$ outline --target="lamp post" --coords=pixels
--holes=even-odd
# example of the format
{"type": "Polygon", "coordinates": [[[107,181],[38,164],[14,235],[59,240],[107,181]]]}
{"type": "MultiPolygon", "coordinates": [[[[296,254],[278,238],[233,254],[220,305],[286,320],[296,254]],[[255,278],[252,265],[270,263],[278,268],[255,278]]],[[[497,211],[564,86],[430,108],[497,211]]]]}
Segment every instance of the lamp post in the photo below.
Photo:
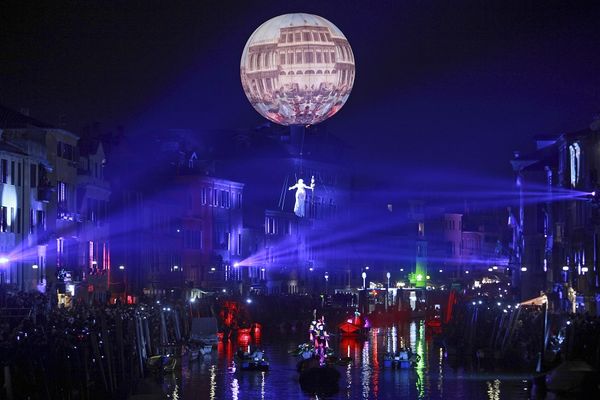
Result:
{"type": "Polygon", "coordinates": [[[391,275],[390,272],[388,272],[386,273],[387,281],[387,285],[385,301],[385,308],[387,312],[388,307],[389,297],[390,279],[391,275]]]}
{"type": "Polygon", "coordinates": [[[325,293],[327,296],[328,292],[328,281],[329,277],[328,272],[325,272],[324,279],[325,277],[326,284],[326,288],[325,293]]]}
{"type": "Polygon", "coordinates": [[[363,280],[363,290],[366,289],[366,272],[363,271],[361,275],[363,280]]]}

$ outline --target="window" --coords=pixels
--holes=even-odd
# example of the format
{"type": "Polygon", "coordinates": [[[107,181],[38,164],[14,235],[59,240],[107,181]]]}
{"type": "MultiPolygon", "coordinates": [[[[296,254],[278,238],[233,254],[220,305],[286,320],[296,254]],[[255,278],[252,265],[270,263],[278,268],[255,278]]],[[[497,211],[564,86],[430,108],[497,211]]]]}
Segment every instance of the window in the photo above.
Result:
{"type": "Polygon", "coordinates": [[[280,41],[281,43],[285,43],[286,41],[287,36],[285,33],[280,36],[280,41]]]}
{"type": "Polygon", "coordinates": [[[21,210],[22,209],[18,208],[16,210],[16,222],[17,226],[16,233],[21,233],[21,210]]]}
{"type": "Polygon", "coordinates": [[[320,41],[320,38],[318,33],[317,32],[313,32],[313,40],[316,41],[320,41]]]}
{"type": "Polygon", "coordinates": [[[314,58],[314,53],[312,52],[305,52],[304,55],[304,59],[306,63],[312,63],[314,58]]]}
{"type": "Polygon", "coordinates": [[[237,255],[241,255],[242,251],[242,234],[240,233],[238,233],[237,244],[237,255]]]}
{"type": "Polygon", "coordinates": [[[327,41],[327,39],[324,33],[320,33],[320,35],[321,41],[325,41],[323,42],[327,41]]]}
{"type": "Polygon", "coordinates": [[[335,63],[336,61],[335,52],[331,52],[330,55],[331,59],[331,63],[335,63]]]}
{"type": "Polygon", "coordinates": [[[202,205],[206,205],[207,203],[207,188],[203,187],[201,190],[201,199],[202,205]]]}
{"type": "Polygon", "coordinates": [[[326,53],[323,53],[324,62],[327,63],[331,62],[330,61],[329,57],[329,53],[328,52],[324,52],[326,53]]]}
{"type": "Polygon", "coordinates": [[[14,207],[11,207],[10,210],[10,221],[9,219],[10,227],[10,232],[14,233],[15,231],[15,211],[14,207]]]}
{"type": "Polygon", "coordinates": [[[21,186],[22,182],[22,167],[21,163],[18,163],[18,177],[17,182],[18,186],[21,186]]]}
{"type": "Polygon", "coordinates": [[[418,225],[418,235],[419,237],[423,237],[424,235],[424,224],[423,222],[419,222],[418,225]]]}
{"type": "Polygon", "coordinates": [[[242,193],[238,193],[237,196],[237,208],[240,209],[242,208],[242,193]]]}
{"type": "Polygon", "coordinates": [[[298,63],[298,64],[302,63],[302,54],[301,52],[297,52],[296,55],[296,63],[298,63]]]}
{"type": "Polygon", "coordinates": [[[11,161],[11,177],[10,181],[11,185],[16,185],[15,172],[15,162],[13,161],[11,161]]]}
{"type": "Polygon", "coordinates": [[[569,146],[570,160],[570,178],[572,187],[576,187],[579,182],[580,178],[581,159],[580,154],[581,156],[581,151],[580,147],[578,143],[574,143],[569,146]]]}
{"type": "Polygon", "coordinates": [[[276,234],[276,230],[275,219],[274,217],[266,217],[265,228],[267,234],[276,234]]]}
{"type": "Polygon", "coordinates": [[[57,142],[57,156],[67,160],[74,161],[74,150],[72,145],[62,142],[57,142]]]}
{"type": "Polygon", "coordinates": [[[0,231],[3,232],[7,232],[8,230],[7,231],[8,224],[7,207],[3,206],[1,207],[0,220],[0,231]]]}
{"type": "Polygon", "coordinates": [[[288,33],[287,38],[287,42],[292,43],[294,40],[293,35],[292,33],[288,33]]]}
{"type": "Polygon", "coordinates": [[[35,164],[30,164],[30,187],[33,188],[37,187],[37,165],[35,164]]]}
{"type": "Polygon", "coordinates": [[[227,250],[230,251],[231,251],[231,233],[229,232],[225,232],[225,239],[227,246],[227,250]]]}
{"type": "Polygon", "coordinates": [[[45,231],[46,229],[46,220],[45,211],[41,210],[37,210],[36,213],[36,225],[38,229],[38,231],[45,231]]]}
{"type": "Polygon", "coordinates": [[[286,55],[284,54],[280,54],[280,64],[285,64],[286,62],[286,55]]]}
{"type": "Polygon", "coordinates": [[[294,41],[299,42],[301,41],[301,34],[300,32],[296,32],[294,35],[294,41]]]}
{"type": "Polygon", "coordinates": [[[316,55],[316,62],[318,63],[322,63],[322,54],[321,52],[317,52],[316,55]]]}
{"type": "Polygon", "coordinates": [[[33,209],[30,209],[30,220],[29,229],[29,233],[32,234],[34,233],[35,219],[35,213],[33,209]]]}
{"type": "Polygon", "coordinates": [[[8,169],[7,165],[7,161],[6,159],[2,159],[1,162],[1,169],[2,179],[2,183],[6,184],[7,183],[8,169]]]}
{"type": "Polygon", "coordinates": [[[213,194],[213,206],[218,207],[219,205],[218,189],[214,189],[213,194]]]}
{"type": "Polygon", "coordinates": [[[294,53],[288,53],[287,56],[287,64],[294,64],[294,53]]]}
{"type": "Polygon", "coordinates": [[[310,32],[303,32],[303,41],[311,41],[311,36],[310,32]]]}

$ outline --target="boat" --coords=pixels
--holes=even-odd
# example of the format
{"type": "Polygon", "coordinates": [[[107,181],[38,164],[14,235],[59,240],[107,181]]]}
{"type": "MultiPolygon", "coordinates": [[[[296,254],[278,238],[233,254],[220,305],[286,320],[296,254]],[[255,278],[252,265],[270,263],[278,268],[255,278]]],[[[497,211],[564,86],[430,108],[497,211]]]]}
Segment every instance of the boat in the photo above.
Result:
{"type": "Polygon", "coordinates": [[[207,355],[213,352],[213,348],[212,344],[203,343],[203,342],[192,341],[188,341],[188,342],[185,346],[186,351],[188,354],[189,360],[192,361],[197,360],[201,356],[207,355]]]}
{"type": "Polygon", "coordinates": [[[340,374],[338,370],[329,364],[321,365],[318,358],[312,358],[300,362],[298,366],[300,372],[299,381],[301,388],[304,392],[311,394],[318,394],[326,396],[336,394],[339,390],[339,384],[340,374]]]}
{"type": "Polygon", "coordinates": [[[149,357],[146,361],[146,366],[151,372],[158,373],[169,373],[175,371],[178,366],[177,357],[169,355],[157,355],[149,357]]]}
{"type": "Polygon", "coordinates": [[[192,325],[190,334],[189,339],[192,342],[198,342],[206,344],[214,345],[218,344],[219,341],[217,329],[217,319],[214,317],[204,317],[200,318],[192,318],[192,325]]]}
{"type": "Polygon", "coordinates": [[[361,318],[359,313],[357,311],[353,317],[349,317],[344,321],[337,326],[338,330],[342,336],[357,336],[366,337],[370,330],[370,325],[368,320],[361,318]]]}
{"type": "Polygon", "coordinates": [[[399,369],[407,369],[415,366],[420,360],[420,356],[414,353],[409,349],[402,349],[395,353],[389,352],[385,354],[384,359],[384,366],[388,368],[399,369]]]}
{"type": "Polygon", "coordinates": [[[244,352],[239,349],[236,355],[239,361],[239,366],[241,370],[246,371],[269,371],[269,364],[264,355],[264,351],[257,349],[252,352],[244,352]]]}
{"type": "MultiPolygon", "coordinates": [[[[295,353],[297,354],[300,360],[297,365],[299,376],[299,382],[302,390],[310,394],[315,394],[328,396],[337,393],[339,389],[340,372],[333,366],[337,365],[340,360],[333,355],[328,343],[329,336],[326,330],[324,318],[316,319],[316,310],[313,314],[313,320],[309,329],[310,343],[306,343],[299,346],[295,353]]],[[[342,365],[348,365],[348,360],[343,360],[342,365]]]]}

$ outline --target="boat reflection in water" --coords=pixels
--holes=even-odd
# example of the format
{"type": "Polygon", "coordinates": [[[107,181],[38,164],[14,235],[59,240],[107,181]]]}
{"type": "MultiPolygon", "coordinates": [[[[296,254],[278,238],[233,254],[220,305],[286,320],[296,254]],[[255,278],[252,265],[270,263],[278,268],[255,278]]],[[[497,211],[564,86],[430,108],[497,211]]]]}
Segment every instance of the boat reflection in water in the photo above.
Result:
{"type": "MultiPolygon", "coordinates": [[[[478,372],[461,367],[439,347],[434,344],[423,321],[414,321],[387,328],[372,328],[366,338],[338,337],[332,340],[331,346],[340,357],[351,357],[353,364],[336,367],[340,373],[339,391],[332,399],[384,399],[391,398],[422,399],[466,398],[489,399],[527,399],[529,395],[528,384],[523,375],[478,372]],[[407,346],[421,358],[413,367],[406,369],[385,368],[383,360],[386,352],[395,352],[407,346]]],[[[297,359],[288,353],[306,338],[302,333],[294,337],[271,334],[267,332],[262,335],[241,336],[233,341],[219,343],[217,352],[193,362],[183,361],[182,373],[164,377],[163,389],[171,398],[188,399],[282,399],[289,400],[318,398],[305,394],[300,388],[296,367],[297,359]],[[256,339],[261,341],[260,348],[264,349],[270,364],[269,372],[243,371],[231,368],[238,349],[246,350],[257,346],[256,339]]]]}

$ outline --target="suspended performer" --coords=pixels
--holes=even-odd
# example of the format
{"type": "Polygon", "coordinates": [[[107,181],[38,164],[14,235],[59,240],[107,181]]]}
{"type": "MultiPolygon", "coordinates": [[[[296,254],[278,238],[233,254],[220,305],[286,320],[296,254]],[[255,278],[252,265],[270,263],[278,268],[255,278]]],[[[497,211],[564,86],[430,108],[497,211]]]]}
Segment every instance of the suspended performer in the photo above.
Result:
{"type": "Polygon", "coordinates": [[[311,178],[311,182],[310,186],[305,184],[302,178],[298,179],[296,184],[288,188],[288,190],[296,189],[295,199],[294,212],[298,217],[305,217],[305,207],[306,193],[305,189],[309,189],[314,191],[315,183],[314,175],[311,178]]]}

